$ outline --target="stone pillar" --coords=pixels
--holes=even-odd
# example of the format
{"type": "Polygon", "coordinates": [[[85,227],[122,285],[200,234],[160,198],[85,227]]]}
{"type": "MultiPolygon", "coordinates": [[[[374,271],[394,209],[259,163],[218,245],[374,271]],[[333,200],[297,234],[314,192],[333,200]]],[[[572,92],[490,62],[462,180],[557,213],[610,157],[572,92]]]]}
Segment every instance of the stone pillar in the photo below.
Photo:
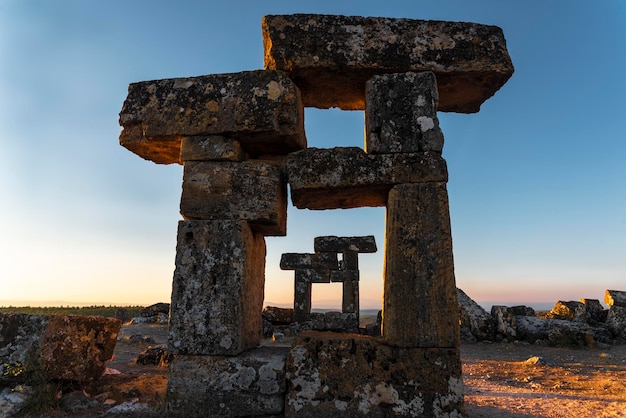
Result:
{"type": "Polygon", "coordinates": [[[405,347],[459,347],[458,305],[456,296],[451,235],[447,191],[444,183],[400,184],[390,191],[387,209],[384,278],[383,339],[390,344],[405,347]]]}
{"type": "Polygon", "coordinates": [[[172,294],[169,339],[169,349],[175,354],[204,355],[235,355],[259,345],[261,338],[261,315],[264,291],[265,243],[262,235],[253,233],[246,221],[211,221],[195,220],[179,222],[177,251],[172,294]]]}

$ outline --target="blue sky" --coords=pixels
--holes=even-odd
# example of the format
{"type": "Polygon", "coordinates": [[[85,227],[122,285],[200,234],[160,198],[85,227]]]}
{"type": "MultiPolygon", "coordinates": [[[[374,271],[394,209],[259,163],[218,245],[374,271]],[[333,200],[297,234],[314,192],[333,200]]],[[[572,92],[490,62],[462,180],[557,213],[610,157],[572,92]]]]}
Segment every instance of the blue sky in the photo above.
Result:
{"type": "MultiPolygon", "coordinates": [[[[159,166],[142,159],[118,145],[118,116],[130,82],[259,69],[263,67],[261,16],[268,14],[315,13],[467,21],[501,26],[515,67],[514,77],[473,115],[438,113],[445,138],[444,156],[448,162],[452,227],[457,285],[479,302],[524,303],[603,297],[605,288],[626,289],[626,78],[626,3],[620,0],[593,1],[378,1],[258,2],[129,1],[7,0],[0,2],[0,142],[4,158],[0,168],[0,301],[149,304],[170,299],[182,174],[181,166],[159,166]]],[[[360,256],[362,308],[381,305],[384,235],[384,207],[341,211],[300,211],[289,208],[287,238],[268,238],[266,301],[288,304],[293,291],[293,272],[277,269],[281,252],[312,252],[315,235],[375,235],[380,251],[360,256]]],[[[305,116],[309,147],[363,146],[363,113],[307,109],[305,116]]],[[[339,305],[340,289],[329,284],[313,288],[314,308],[339,305]]]]}

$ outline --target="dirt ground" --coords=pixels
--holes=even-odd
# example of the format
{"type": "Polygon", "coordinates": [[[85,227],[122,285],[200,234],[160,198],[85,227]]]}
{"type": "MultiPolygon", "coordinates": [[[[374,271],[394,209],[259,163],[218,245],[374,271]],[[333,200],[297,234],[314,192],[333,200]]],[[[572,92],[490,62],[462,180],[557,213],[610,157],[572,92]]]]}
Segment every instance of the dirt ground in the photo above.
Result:
{"type": "MultiPolygon", "coordinates": [[[[570,349],[508,343],[474,343],[461,345],[466,412],[469,418],[482,417],[626,417],[626,346],[613,346],[602,349],[570,349]]],[[[111,404],[132,401],[149,403],[157,406],[163,403],[167,378],[167,367],[137,365],[134,361],[138,353],[150,345],[167,342],[167,327],[162,325],[129,325],[122,328],[113,361],[109,365],[109,373],[121,373],[104,375],[100,386],[92,396],[111,404]],[[155,343],[134,342],[129,338],[133,335],[150,336],[154,339],[155,343]]]]}

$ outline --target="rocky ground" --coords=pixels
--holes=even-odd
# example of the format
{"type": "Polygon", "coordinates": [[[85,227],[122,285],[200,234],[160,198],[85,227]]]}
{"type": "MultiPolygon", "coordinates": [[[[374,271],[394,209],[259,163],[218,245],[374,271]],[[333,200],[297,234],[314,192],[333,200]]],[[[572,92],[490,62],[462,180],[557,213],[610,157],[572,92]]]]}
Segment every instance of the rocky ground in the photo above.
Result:
{"type": "MultiPolygon", "coordinates": [[[[622,345],[601,349],[569,349],[526,344],[502,343],[463,343],[461,351],[466,398],[467,417],[626,417],[626,346],[622,345]]],[[[136,364],[137,355],[148,347],[167,342],[167,326],[150,324],[123,325],[115,352],[115,356],[109,365],[107,373],[95,387],[91,389],[90,400],[98,401],[89,403],[78,394],[74,406],[69,406],[64,410],[50,411],[43,416],[57,417],[68,416],[72,417],[99,416],[114,407],[120,412],[127,411],[128,416],[138,414],[141,409],[149,406],[151,410],[162,411],[167,378],[167,368],[162,366],[136,364]]]]}

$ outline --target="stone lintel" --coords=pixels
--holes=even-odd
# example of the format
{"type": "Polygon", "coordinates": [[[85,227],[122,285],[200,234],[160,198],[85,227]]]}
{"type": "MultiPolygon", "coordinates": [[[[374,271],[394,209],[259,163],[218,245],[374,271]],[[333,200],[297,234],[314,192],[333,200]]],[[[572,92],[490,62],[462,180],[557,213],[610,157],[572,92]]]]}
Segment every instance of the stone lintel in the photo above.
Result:
{"type": "Polygon", "coordinates": [[[500,27],[471,23],[371,17],[296,14],[264,16],[262,23],[265,56],[265,69],[285,70],[301,89],[304,106],[323,108],[338,107],[345,110],[365,110],[365,82],[376,74],[431,71],[436,74],[439,93],[439,111],[470,113],[479,112],[480,105],[497,91],[511,76],[514,69],[506,47],[506,41],[500,27]]]}
{"type": "Polygon", "coordinates": [[[201,136],[183,137],[181,142],[180,159],[181,162],[192,161],[241,161],[245,159],[245,155],[239,141],[218,135],[203,135],[201,136]]]}
{"type": "Polygon", "coordinates": [[[254,231],[270,236],[286,236],[287,196],[287,189],[280,163],[275,161],[257,160],[248,160],[242,162],[189,161],[185,163],[180,208],[180,212],[184,219],[197,220],[247,220],[254,231]]]}
{"type": "Polygon", "coordinates": [[[295,270],[295,277],[296,283],[331,283],[330,276],[331,270],[327,269],[315,269],[299,268],[295,270]]]}
{"type": "Polygon", "coordinates": [[[448,417],[464,416],[462,375],[459,350],[455,348],[405,348],[390,346],[373,337],[352,334],[306,331],[295,337],[286,365],[287,391],[285,417],[383,416],[448,417]]]}
{"type": "Polygon", "coordinates": [[[401,152],[434,152],[441,153],[443,149],[444,137],[439,125],[436,110],[438,97],[435,77],[432,72],[416,73],[387,74],[373,77],[366,83],[365,136],[365,151],[370,154],[381,154],[401,152]]]}
{"type": "Polygon", "coordinates": [[[626,291],[610,290],[607,289],[604,298],[604,302],[610,307],[616,306],[619,307],[626,308],[626,291]]]}
{"type": "Polygon", "coordinates": [[[179,222],[175,268],[173,281],[169,335],[169,349],[173,354],[202,355],[236,355],[259,345],[262,333],[261,313],[263,306],[265,263],[265,240],[261,234],[255,234],[245,221],[211,221],[189,220],[179,222]]]}
{"type": "Polygon", "coordinates": [[[288,155],[286,166],[292,201],[297,208],[318,209],[343,209],[369,206],[374,207],[386,205],[389,191],[395,184],[438,182],[447,182],[447,169],[445,160],[437,153],[406,153],[371,155],[356,147],[339,147],[331,149],[308,148],[288,155]]]}
{"type": "Polygon", "coordinates": [[[285,253],[281,255],[280,266],[281,270],[310,269],[323,269],[338,270],[339,266],[337,254],[335,253],[325,252],[327,253],[285,253]]]}
{"type": "Polygon", "coordinates": [[[285,372],[285,364],[289,349],[285,347],[260,347],[235,356],[176,356],[169,366],[167,396],[168,408],[179,416],[199,416],[199,411],[206,416],[272,416],[283,413],[286,387],[285,372]]]}
{"type": "Polygon", "coordinates": [[[386,220],[386,237],[384,274],[383,337],[387,343],[404,347],[459,347],[459,311],[455,283],[448,199],[445,183],[396,185],[390,192],[386,220]]]}
{"type": "Polygon", "coordinates": [[[338,282],[355,281],[359,281],[359,270],[335,270],[330,272],[330,282],[338,282]]]}
{"type": "Polygon", "coordinates": [[[285,74],[277,71],[258,70],[234,73],[148,81],[130,84],[128,94],[120,114],[119,122],[123,129],[120,135],[120,144],[143,158],[162,164],[180,163],[182,137],[189,136],[221,135],[238,139],[245,151],[254,157],[263,154],[286,154],[306,147],[306,139],[304,131],[303,108],[298,88],[285,74]]]}
{"type": "Polygon", "coordinates": [[[321,253],[326,252],[331,252],[342,253],[347,251],[361,253],[373,253],[377,251],[377,247],[375,241],[375,237],[371,235],[370,236],[350,237],[326,236],[314,237],[314,251],[321,253]]]}

